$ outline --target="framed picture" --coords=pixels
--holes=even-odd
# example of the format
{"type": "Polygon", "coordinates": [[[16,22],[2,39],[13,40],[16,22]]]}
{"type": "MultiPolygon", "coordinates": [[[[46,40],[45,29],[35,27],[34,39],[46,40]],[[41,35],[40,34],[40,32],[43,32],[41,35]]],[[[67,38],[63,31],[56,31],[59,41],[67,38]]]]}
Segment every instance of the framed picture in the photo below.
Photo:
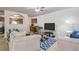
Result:
{"type": "Polygon", "coordinates": [[[37,18],[32,18],[31,21],[31,23],[37,23],[37,18]]]}

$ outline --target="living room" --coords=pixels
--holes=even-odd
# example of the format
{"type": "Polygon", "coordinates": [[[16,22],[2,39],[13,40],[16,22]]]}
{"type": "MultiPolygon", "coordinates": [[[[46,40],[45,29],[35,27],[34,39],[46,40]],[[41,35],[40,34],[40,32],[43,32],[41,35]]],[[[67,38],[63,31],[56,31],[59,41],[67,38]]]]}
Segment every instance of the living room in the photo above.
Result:
{"type": "Polygon", "coordinates": [[[5,20],[4,25],[5,30],[4,33],[4,37],[7,41],[9,44],[9,50],[12,51],[39,51],[43,50],[44,52],[44,50],[51,51],[70,51],[75,50],[73,51],[79,50],[78,43],[79,45],[79,40],[78,42],[79,36],[74,38],[73,36],[73,38],[69,36],[75,31],[77,31],[77,35],[79,32],[78,33],[79,29],[78,18],[79,14],[79,8],[77,7],[78,8],[74,7],[0,7],[0,10],[3,10],[4,15],[3,13],[0,17],[4,17],[4,22],[5,20]],[[51,38],[55,39],[53,41],[55,40],[56,41],[51,44],[47,43],[49,44],[44,44],[46,47],[41,46],[41,49],[40,46],[40,42],[41,38],[42,34],[43,36],[46,40],[48,36],[49,37],[54,36],[51,38]],[[32,23],[34,28],[35,25],[36,31],[33,31],[33,27],[31,31],[30,27],[32,23]],[[49,28],[50,26],[50,30],[49,28]],[[46,24],[48,25],[45,25],[46,24]],[[50,25],[51,24],[53,25],[50,25]],[[49,33],[46,33],[47,32],[49,33]],[[51,33],[53,34],[50,34],[51,33]]]}

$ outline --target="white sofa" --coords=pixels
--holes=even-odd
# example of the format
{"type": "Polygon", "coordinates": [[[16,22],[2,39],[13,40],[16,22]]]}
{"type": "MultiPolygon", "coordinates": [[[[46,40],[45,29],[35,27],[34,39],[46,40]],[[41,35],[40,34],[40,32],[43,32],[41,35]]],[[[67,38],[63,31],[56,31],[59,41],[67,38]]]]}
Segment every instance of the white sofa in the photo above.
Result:
{"type": "Polygon", "coordinates": [[[38,34],[26,36],[25,33],[27,32],[12,32],[10,36],[9,49],[11,51],[39,51],[40,49],[40,43],[41,35],[38,35],[38,34]]]}

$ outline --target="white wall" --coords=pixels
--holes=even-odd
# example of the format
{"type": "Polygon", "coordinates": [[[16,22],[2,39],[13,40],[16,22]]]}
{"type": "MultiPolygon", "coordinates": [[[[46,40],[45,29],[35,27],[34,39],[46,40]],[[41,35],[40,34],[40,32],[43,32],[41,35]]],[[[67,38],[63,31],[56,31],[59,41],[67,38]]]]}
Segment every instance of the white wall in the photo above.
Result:
{"type": "Polygon", "coordinates": [[[6,36],[6,31],[7,33],[8,29],[19,28],[21,30],[29,31],[29,22],[28,15],[26,14],[21,13],[17,12],[16,12],[5,10],[5,38],[6,36]],[[24,16],[23,24],[17,24],[19,25],[13,24],[9,24],[9,17],[10,15],[14,15],[15,14],[20,14],[24,16]]]}
{"type": "Polygon", "coordinates": [[[55,25],[56,29],[56,33],[60,35],[62,35],[67,31],[73,31],[74,29],[79,30],[79,29],[75,29],[78,28],[73,26],[75,25],[79,25],[79,8],[69,8],[71,9],[67,9],[59,11],[54,12],[47,14],[35,17],[38,19],[38,25],[40,26],[44,26],[44,23],[55,23],[56,27],[55,25]],[[66,22],[67,22],[67,23],[66,24],[66,22]]]}

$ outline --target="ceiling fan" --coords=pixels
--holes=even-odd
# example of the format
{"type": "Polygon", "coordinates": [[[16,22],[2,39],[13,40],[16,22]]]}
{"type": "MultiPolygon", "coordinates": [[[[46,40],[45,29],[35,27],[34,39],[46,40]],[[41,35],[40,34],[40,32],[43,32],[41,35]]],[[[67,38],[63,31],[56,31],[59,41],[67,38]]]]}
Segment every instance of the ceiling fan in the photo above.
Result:
{"type": "Polygon", "coordinates": [[[35,11],[37,12],[44,11],[46,7],[35,7],[35,11]]]}

